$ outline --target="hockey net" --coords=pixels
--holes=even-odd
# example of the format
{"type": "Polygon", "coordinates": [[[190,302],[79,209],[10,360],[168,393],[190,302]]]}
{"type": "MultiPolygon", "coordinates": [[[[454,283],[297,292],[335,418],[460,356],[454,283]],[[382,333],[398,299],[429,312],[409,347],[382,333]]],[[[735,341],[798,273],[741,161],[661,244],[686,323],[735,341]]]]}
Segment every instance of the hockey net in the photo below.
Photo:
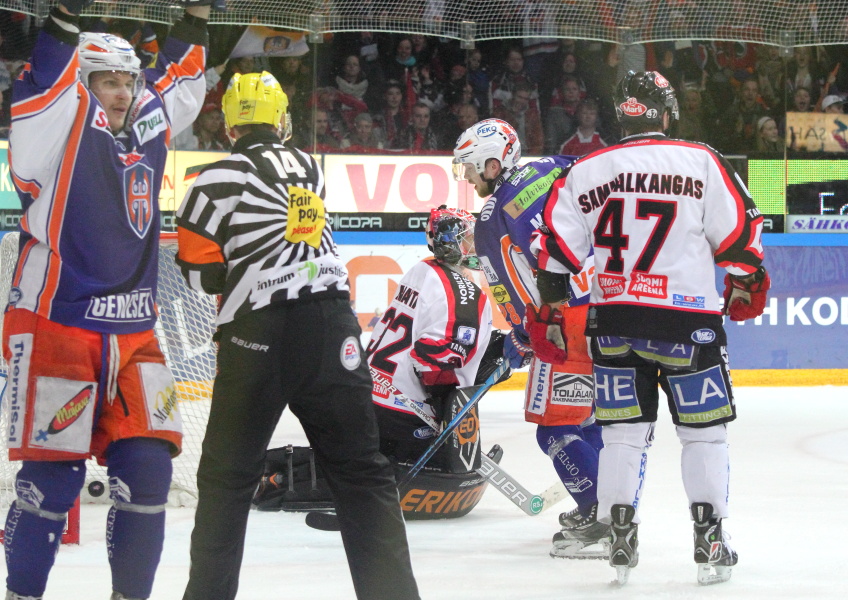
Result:
{"type": "MultiPolygon", "coordinates": [[[[506,38],[565,38],[595,40],[628,44],[678,39],[727,40],[762,43],[786,47],[814,44],[848,43],[848,3],[841,0],[459,0],[227,0],[227,12],[212,12],[210,24],[263,25],[320,34],[347,31],[421,33],[470,42],[506,38]]],[[[165,0],[97,0],[83,15],[121,17],[170,24],[183,13],[179,3],[165,0]]],[[[55,0],[0,0],[0,7],[44,18],[55,0]]]]}
{"type": "MultiPolygon", "coordinates": [[[[163,233],[159,253],[158,300],[159,317],[155,331],[160,347],[175,378],[184,434],[182,452],[173,462],[173,475],[168,505],[173,506],[195,506],[197,499],[196,473],[211,402],[212,384],[216,368],[216,348],[212,338],[214,332],[217,303],[216,297],[198,293],[188,287],[184,281],[174,260],[176,252],[176,235],[163,233]]],[[[4,518],[7,508],[15,498],[15,476],[20,466],[20,462],[9,462],[5,446],[8,421],[8,407],[4,397],[0,420],[0,518],[4,518]]],[[[19,233],[7,233],[0,242],[0,298],[3,304],[8,296],[17,259],[19,233]]],[[[105,467],[99,466],[93,459],[87,462],[86,482],[81,495],[82,502],[109,502],[109,485],[105,467]]],[[[9,367],[0,356],[0,385],[4,386],[9,367]]],[[[72,531],[76,513],[72,518],[68,529],[72,531]]],[[[64,541],[72,543],[76,541],[66,536],[64,541]]]]}

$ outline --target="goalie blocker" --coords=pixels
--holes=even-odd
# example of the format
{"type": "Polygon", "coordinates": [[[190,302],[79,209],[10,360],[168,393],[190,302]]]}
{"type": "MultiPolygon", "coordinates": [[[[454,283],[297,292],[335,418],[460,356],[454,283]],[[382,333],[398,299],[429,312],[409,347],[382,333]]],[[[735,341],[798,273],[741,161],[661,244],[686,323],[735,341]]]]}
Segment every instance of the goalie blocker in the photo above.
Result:
{"type": "MultiPolygon", "coordinates": [[[[486,478],[474,471],[481,465],[479,419],[475,406],[441,450],[443,468],[424,468],[407,484],[399,488],[400,503],[405,520],[423,520],[457,518],[468,514],[479,502],[486,488],[486,478]]],[[[261,511],[309,511],[334,509],[333,500],[323,474],[316,464],[311,448],[289,446],[268,450],[264,474],[253,499],[254,506],[261,511]]],[[[462,408],[464,397],[455,393],[449,400],[445,416],[448,420],[462,408]]],[[[397,480],[401,480],[412,463],[398,461],[396,457],[390,456],[397,480]]],[[[497,446],[488,456],[497,463],[503,452],[497,446]]]]}

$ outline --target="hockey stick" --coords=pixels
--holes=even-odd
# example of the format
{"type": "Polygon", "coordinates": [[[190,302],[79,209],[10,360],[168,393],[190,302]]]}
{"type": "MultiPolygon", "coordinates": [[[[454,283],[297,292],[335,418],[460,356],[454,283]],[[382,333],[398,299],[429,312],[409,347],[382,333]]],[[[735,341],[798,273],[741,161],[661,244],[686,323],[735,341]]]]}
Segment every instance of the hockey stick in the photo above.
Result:
{"type": "MultiPolygon", "coordinates": [[[[562,482],[558,482],[539,494],[532,494],[488,456],[482,453],[480,467],[475,471],[486,478],[488,482],[517,506],[526,514],[532,516],[539,514],[568,495],[562,482]]],[[[429,415],[421,409],[421,404],[407,397],[395,387],[391,381],[378,371],[371,369],[372,380],[383,386],[434,430],[441,433],[415,464],[418,465],[415,475],[440,447],[463,419],[469,410],[509,367],[505,360],[476,391],[465,406],[444,429],[429,415]]],[[[312,528],[327,531],[339,531],[339,525],[337,515],[327,512],[313,511],[306,514],[305,523],[312,528]]],[[[414,478],[408,474],[398,483],[398,487],[414,478]]]]}
{"type": "MultiPolygon", "coordinates": [[[[513,477],[506,472],[500,465],[485,454],[481,454],[481,466],[475,471],[486,478],[490,484],[528,515],[533,516],[542,512],[568,495],[564,485],[559,481],[540,494],[532,494],[513,477]]],[[[373,381],[387,389],[393,396],[411,410],[437,433],[442,431],[441,425],[432,417],[423,410],[420,403],[404,395],[383,373],[371,367],[371,374],[373,381]]]]}
{"type": "Polygon", "coordinates": [[[495,370],[482,385],[466,388],[457,388],[455,392],[465,396],[467,402],[443,429],[427,449],[398,483],[398,487],[405,485],[418,474],[418,473],[447,440],[451,433],[465,420],[466,416],[482,397],[500,378],[509,368],[508,362],[504,361],[495,370]],[[468,393],[471,389],[475,390],[469,397],[468,393]]]}

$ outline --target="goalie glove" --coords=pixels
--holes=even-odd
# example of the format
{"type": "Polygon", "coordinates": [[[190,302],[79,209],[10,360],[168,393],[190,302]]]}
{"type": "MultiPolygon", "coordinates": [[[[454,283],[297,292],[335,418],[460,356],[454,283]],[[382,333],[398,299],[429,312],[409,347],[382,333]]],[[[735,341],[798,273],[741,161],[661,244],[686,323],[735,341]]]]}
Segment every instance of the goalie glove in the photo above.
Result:
{"type": "Polygon", "coordinates": [[[763,266],[752,274],[742,278],[729,274],[725,275],[724,308],[724,314],[728,315],[732,321],[742,321],[758,317],[763,313],[765,307],[767,292],[770,287],[770,278],[763,266]]]}
{"type": "Polygon", "coordinates": [[[563,316],[560,310],[551,308],[547,303],[538,309],[532,304],[528,303],[525,308],[525,328],[529,335],[531,347],[537,358],[547,363],[554,364],[563,364],[567,359],[567,346],[564,328],[565,324],[563,316]]]}
{"type": "Polygon", "coordinates": [[[526,333],[517,328],[513,328],[504,340],[503,351],[503,356],[507,361],[511,369],[519,369],[527,366],[533,355],[533,350],[530,345],[530,340],[526,333]]]}

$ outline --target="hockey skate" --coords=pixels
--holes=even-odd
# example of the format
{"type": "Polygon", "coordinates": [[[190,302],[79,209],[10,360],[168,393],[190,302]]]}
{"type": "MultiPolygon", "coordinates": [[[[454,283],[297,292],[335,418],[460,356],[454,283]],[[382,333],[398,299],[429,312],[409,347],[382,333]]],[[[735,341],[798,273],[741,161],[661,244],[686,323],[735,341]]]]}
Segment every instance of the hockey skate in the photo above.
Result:
{"type": "Polygon", "coordinates": [[[562,530],[553,535],[550,556],[556,558],[581,559],[605,559],[609,557],[609,526],[597,521],[597,504],[594,504],[588,516],[582,516],[577,509],[560,515],[560,522],[562,530]]]}
{"type": "Polygon", "coordinates": [[[638,565],[638,542],[637,531],[638,525],[632,522],[635,516],[635,510],[631,505],[615,504],[611,508],[612,524],[610,528],[611,539],[610,556],[609,560],[611,566],[615,567],[618,585],[622,586],[627,583],[631,569],[638,565]]]}
{"type": "Polygon", "coordinates": [[[15,593],[9,590],[8,589],[5,596],[5,600],[42,600],[42,596],[37,597],[33,596],[23,596],[15,593]]]}
{"type": "Polygon", "coordinates": [[[694,521],[694,559],[698,567],[697,577],[699,585],[707,585],[725,582],[730,579],[732,567],[738,562],[738,555],[728,544],[729,537],[723,533],[721,518],[713,517],[713,506],[708,503],[692,503],[691,511],[694,521]]]}

